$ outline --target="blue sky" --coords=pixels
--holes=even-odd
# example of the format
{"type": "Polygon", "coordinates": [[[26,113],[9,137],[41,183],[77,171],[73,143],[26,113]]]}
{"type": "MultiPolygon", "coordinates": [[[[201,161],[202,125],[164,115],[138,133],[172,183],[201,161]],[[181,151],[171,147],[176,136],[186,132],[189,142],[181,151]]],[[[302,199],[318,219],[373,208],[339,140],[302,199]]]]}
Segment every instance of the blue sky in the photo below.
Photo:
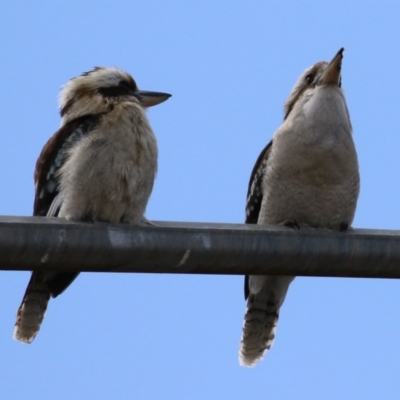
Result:
{"type": "MultiPolygon", "coordinates": [[[[117,66],[133,74],[140,88],[172,93],[173,97],[148,113],[159,144],[159,171],[147,213],[149,220],[242,223],[248,178],[259,153],[282,121],[284,101],[302,70],[320,60],[330,60],[340,47],[345,47],[342,78],[353,125],[361,172],[361,191],[354,226],[365,228],[399,229],[400,113],[400,8],[396,1],[366,2],[268,1],[78,1],[3,2],[0,6],[1,89],[0,94],[0,180],[4,188],[0,200],[1,215],[31,215],[33,200],[33,170],[39,151],[60,124],[56,101],[60,86],[69,79],[96,66],[117,66]]],[[[56,399],[233,399],[256,398],[295,399],[397,399],[399,395],[400,338],[400,283],[394,280],[299,278],[293,282],[283,307],[274,346],[257,368],[245,369],[238,366],[238,349],[245,306],[242,277],[127,274],[82,274],[63,295],[51,302],[39,335],[29,347],[12,340],[14,317],[29,278],[29,273],[0,272],[0,398],[10,400],[26,398],[56,399]]]]}

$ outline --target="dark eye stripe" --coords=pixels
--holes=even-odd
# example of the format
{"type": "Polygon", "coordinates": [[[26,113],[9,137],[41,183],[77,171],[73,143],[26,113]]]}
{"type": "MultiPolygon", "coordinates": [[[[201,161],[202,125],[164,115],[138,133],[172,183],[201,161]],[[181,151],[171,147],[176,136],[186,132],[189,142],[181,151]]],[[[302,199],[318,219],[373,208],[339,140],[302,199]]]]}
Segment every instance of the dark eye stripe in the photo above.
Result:
{"type": "Polygon", "coordinates": [[[106,87],[97,89],[99,93],[106,97],[116,97],[130,94],[133,90],[126,86],[113,86],[111,87],[106,87]]]}
{"type": "Polygon", "coordinates": [[[114,86],[99,88],[98,91],[101,94],[106,97],[115,97],[132,94],[136,91],[137,91],[137,87],[134,81],[132,79],[132,82],[121,81],[118,86],[114,86]]]}

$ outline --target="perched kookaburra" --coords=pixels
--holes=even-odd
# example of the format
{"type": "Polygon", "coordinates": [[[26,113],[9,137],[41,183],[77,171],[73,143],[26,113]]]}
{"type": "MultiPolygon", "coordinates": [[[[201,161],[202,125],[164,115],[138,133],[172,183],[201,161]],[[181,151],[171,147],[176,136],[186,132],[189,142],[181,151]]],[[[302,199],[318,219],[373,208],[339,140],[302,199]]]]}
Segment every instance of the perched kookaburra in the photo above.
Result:
{"type": "MultiPolygon", "coordinates": [[[[282,224],[294,227],[308,226],[343,231],[352,223],[355,212],[360,183],[357,156],[352,136],[352,129],[344,95],[341,86],[341,67],[344,49],[340,49],[331,62],[319,62],[304,71],[295,85],[284,107],[284,121],[275,133],[272,140],[263,150],[259,156],[253,169],[249,183],[246,208],[246,223],[263,224],[282,224]]],[[[244,366],[254,366],[263,356],[264,352],[270,348],[274,339],[279,312],[294,276],[245,276],[245,297],[248,301],[244,323],[240,349],[240,364],[244,366]]]]}
{"type": "MultiPolygon", "coordinates": [[[[146,108],[160,103],[170,98],[169,94],[139,90],[133,78],[127,73],[117,68],[102,68],[98,67],[71,80],[61,90],[59,101],[62,120],[60,128],[45,145],[37,161],[34,177],[35,185],[34,216],[64,217],[70,220],[120,222],[139,224],[146,221],[144,215],[147,203],[152,190],[157,168],[157,142],[146,115],[146,108]]],[[[69,286],[79,273],[68,272],[33,272],[17,315],[14,338],[26,343],[31,343],[39,329],[45,313],[50,296],[55,298],[69,286]]]]}

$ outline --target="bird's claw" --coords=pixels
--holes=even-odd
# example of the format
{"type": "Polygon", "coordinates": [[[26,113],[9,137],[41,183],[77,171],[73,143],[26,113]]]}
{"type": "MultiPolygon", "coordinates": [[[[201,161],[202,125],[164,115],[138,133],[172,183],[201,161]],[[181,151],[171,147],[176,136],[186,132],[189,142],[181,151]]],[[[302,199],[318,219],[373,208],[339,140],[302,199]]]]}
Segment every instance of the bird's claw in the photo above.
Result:
{"type": "Polygon", "coordinates": [[[287,220],[283,222],[279,225],[287,226],[286,227],[298,230],[300,230],[300,225],[294,220],[287,220]]]}

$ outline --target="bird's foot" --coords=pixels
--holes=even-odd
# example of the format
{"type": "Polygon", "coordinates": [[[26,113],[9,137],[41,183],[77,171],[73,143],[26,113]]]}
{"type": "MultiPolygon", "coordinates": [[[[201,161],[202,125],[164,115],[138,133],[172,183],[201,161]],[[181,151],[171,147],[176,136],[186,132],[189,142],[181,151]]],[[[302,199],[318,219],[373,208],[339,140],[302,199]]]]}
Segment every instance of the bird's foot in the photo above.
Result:
{"type": "MultiPolygon", "coordinates": [[[[93,223],[95,222],[93,218],[87,217],[86,217],[82,219],[83,222],[95,224],[93,223]]],[[[100,221],[101,223],[101,220],[97,220],[100,221]]]]}
{"type": "Polygon", "coordinates": [[[350,227],[348,223],[341,223],[339,226],[339,231],[342,232],[354,229],[350,227]]]}
{"type": "Polygon", "coordinates": [[[286,227],[298,230],[300,230],[300,225],[294,220],[285,220],[287,221],[283,221],[280,225],[286,226],[286,227]]]}
{"type": "Polygon", "coordinates": [[[148,218],[143,217],[141,221],[140,220],[140,225],[149,226],[157,226],[157,225],[147,219],[148,218]]]}
{"type": "MultiPolygon", "coordinates": [[[[87,223],[91,223],[93,224],[95,222],[93,218],[85,216],[80,218],[76,218],[68,216],[65,217],[65,218],[70,221],[83,222],[87,223]]],[[[99,221],[101,220],[96,220],[99,221]]]]}

